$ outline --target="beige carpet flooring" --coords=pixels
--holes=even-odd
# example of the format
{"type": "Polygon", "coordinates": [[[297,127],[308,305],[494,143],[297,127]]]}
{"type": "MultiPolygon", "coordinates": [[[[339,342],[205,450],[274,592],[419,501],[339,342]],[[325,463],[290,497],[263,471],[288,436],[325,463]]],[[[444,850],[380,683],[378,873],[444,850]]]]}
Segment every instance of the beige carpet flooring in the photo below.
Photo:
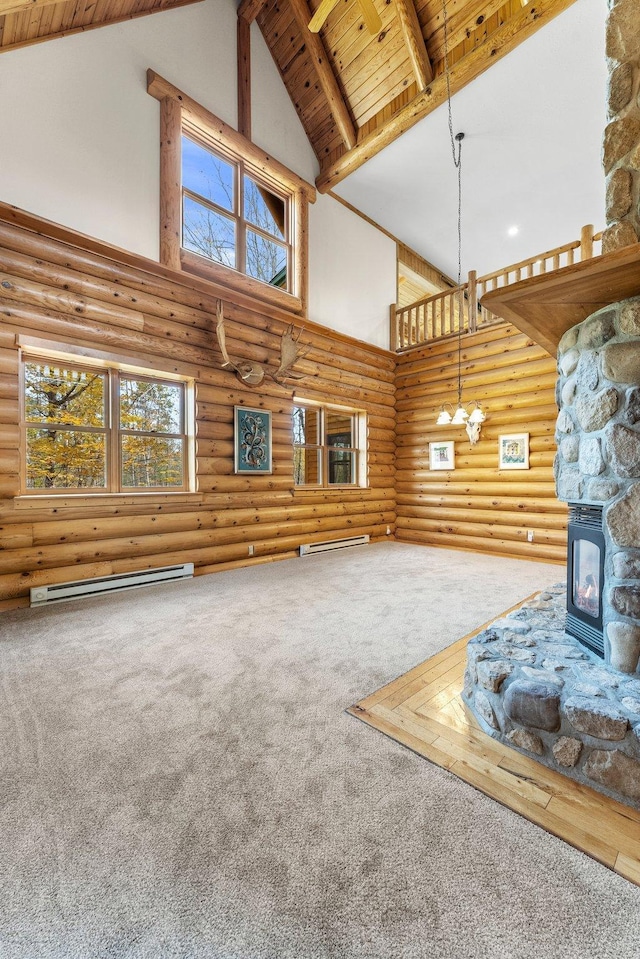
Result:
{"type": "Polygon", "coordinates": [[[105,598],[9,613],[0,619],[0,951],[2,959],[391,959],[637,959],[640,954],[640,889],[438,768],[347,715],[344,709],[534,591],[562,579],[562,568],[384,542],[370,547],[239,570],[105,598]]]}

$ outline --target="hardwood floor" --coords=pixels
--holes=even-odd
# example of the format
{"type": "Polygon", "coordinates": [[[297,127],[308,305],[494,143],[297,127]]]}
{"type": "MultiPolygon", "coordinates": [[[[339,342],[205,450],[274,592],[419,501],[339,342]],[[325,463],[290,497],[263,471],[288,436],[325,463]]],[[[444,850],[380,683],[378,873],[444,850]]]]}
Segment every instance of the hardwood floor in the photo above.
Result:
{"type": "Polygon", "coordinates": [[[554,771],[491,738],[481,731],[475,719],[461,699],[467,642],[479,629],[353,706],[348,712],[419,754],[451,772],[499,802],[596,859],[633,883],[640,885],[640,812],[609,798],[554,771]]]}

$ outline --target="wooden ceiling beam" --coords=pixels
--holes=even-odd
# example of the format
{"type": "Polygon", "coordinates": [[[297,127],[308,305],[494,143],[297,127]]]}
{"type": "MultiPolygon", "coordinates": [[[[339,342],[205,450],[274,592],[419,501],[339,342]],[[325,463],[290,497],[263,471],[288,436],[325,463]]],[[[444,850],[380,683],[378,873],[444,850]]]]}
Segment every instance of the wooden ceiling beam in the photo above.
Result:
{"type": "Polygon", "coordinates": [[[251,141],[251,40],[250,34],[251,26],[249,21],[242,17],[238,16],[237,23],[237,92],[238,114],[238,131],[251,141]]]}
{"type": "Polygon", "coordinates": [[[311,33],[308,29],[310,13],[306,0],[289,0],[290,6],[313,64],[319,85],[326,99],[335,122],[344,143],[348,151],[354,150],[357,140],[357,135],[355,127],[333,71],[321,37],[317,34],[311,33]]]}
{"type": "Polygon", "coordinates": [[[256,18],[268,0],[242,0],[238,7],[237,14],[238,18],[243,20],[250,25],[256,18]]]}
{"type": "MultiPolygon", "coordinates": [[[[318,192],[326,193],[447,100],[446,78],[443,72],[412,100],[337,159],[323,167],[316,181],[318,192]]],[[[573,4],[576,0],[536,0],[535,4],[527,5],[452,66],[450,70],[450,85],[452,94],[456,93],[552,19],[573,4]]]]}
{"type": "Polygon", "coordinates": [[[408,51],[413,71],[420,91],[424,90],[433,78],[433,69],[431,64],[413,0],[395,0],[396,9],[405,45],[408,51]]]}

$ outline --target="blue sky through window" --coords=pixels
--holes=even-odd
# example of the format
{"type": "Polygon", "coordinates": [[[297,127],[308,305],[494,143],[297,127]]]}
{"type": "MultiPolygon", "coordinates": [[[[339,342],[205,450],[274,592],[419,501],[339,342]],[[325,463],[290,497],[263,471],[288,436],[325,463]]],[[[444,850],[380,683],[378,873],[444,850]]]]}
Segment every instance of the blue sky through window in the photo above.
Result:
{"type": "Polygon", "coordinates": [[[211,153],[183,135],[182,140],[182,181],[185,188],[215,203],[222,208],[230,211],[234,211],[234,167],[229,163],[211,153]]]}

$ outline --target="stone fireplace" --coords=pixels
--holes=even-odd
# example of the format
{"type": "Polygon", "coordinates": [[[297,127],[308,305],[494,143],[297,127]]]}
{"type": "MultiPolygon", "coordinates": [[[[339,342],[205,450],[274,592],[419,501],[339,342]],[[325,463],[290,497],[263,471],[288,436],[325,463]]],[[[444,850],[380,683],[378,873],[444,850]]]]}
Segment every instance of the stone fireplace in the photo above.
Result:
{"type": "MultiPolygon", "coordinates": [[[[556,484],[559,499],[572,503],[573,514],[579,518],[594,510],[602,510],[603,580],[601,591],[601,622],[575,629],[567,630],[582,639],[587,647],[598,652],[594,634],[599,628],[603,634],[602,654],[605,662],[626,673],[636,673],[640,656],[640,299],[631,299],[600,311],[566,333],[559,344],[557,397],[560,409],[557,424],[556,484]]],[[[576,546],[570,535],[569,553],[568,601],[581,598],[575,591],[585,591],[585,577],[594,573],[585,568],[582,583],[570,578],[576,546]]],[[[589,543],[589,533],[584,531],[582,543],[589,543]]],[[[582,548],[586,558],[590,548],[582,548]]]]}
{"type": "Polygon", "coordinates": [[[568,544],[567,584],[557,584],[470,640],[463,697],[487,733],[572,777],[640,809],[640,298],[633,298],[600,310],[564,334],[558,350],[556,484],[558,497],[571,504],[568,544]]]}
{"type": "Polygon", "coordinates": [[[482,299],[487,308],[509,320],[558,355],[556,488],[558,498],[570,504],[567,582],[549,588],[469,641],[463,698],[488,734],[575,779],[640,809],[640,19],[636,0],[609,0],[606,46],[609,72],[608,120],[603,143],[607,224],[600,263],[580,263],[550,280],[531,279],[482,299]]]}

